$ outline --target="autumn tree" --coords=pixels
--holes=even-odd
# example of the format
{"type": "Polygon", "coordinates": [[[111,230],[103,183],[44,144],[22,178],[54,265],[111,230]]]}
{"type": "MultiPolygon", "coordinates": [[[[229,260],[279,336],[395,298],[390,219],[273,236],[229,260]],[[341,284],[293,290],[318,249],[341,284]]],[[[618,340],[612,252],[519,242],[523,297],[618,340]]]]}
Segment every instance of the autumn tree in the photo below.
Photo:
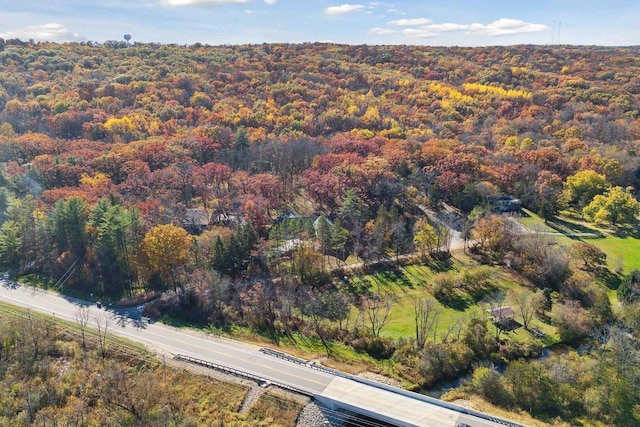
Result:
{"type": "Polygon", "coordinates": [[[597,270],[605,266],[607,257],[606,253],[596,246],[592,244],[584,242],[579,242],[572,245],[569,251],[572,256],[582,261],[585,269],[591,271],[597,270]]]}
{"type": "Polygon", "coordinates": [[[312,245],[307,242],[300,245],[291,252],[291,274],[299,279],[305,286],[316,287],[320,287],[330,282],[330,277],[324,263],[324,255],[316,250],[312,245]]]}
{"type": "Polygon", "coordinates": [[[588,205],[584,207],[583,212],[586,219],[592,222],[604,222],[609,223],[614,226],[621,224],[633,224],[637,221],[637,217],[640,212],[640,204],[628,190],[624,190],[620,187],[613,187],[605,194],[596,195],[588,205]]]}
{"type": "Polygon", "coordinates": [[[413,242],[415,247],[420,253],[423,260],[426,259],[427,254],[434,251],[437,245],[438,237],[434,228],[426,219],[422,218],[416,222],[413,242]]]}
{"type": "Polygon", "coordinates": [[[150,229],[144,237],[140,245],[139,252],[142,261],[148,270],[149,278],[152,278],[157,275],[158,279],[164,284],[168,283],[173,285],[175,291],[176,286],[175,275],[177,269],[185,266],[189,259],[189,254],[191,241],[191,237],[183,228],[170,225],[159,225],[150,229]]]}
{"type": "Polygon", "coordinates": [[[590,332],[593,322],[588,313],[577,301],[570,300],[563,304],[555,304],[553,307],[551,317],[558,329],[558,334],[563,341],[568,343],[584,337],[590,332]]]}
{"type": "Polygon", "coordinates": [[[534,203],[536,206],[536,212],[547,221],[552,219],[558,212],[562,205],[561,197],[563,186],[562,178],[559,176],[548,171],[541,171],[534,184],[535,196],[534,203]]]}
{"type": "Polygon", "coordinates": [[[600,174],[593,170],[584,170],[568,177],[565,181],[563,195],[565,199],[569,204],[582,208],[589,204],[596,195],[603,194],[609,186],[605,176],[600,174]]]}
{"type": "Polygon", "coordinates": [[[514,237],[512,227],[506,218],[495,215],[487,215],[476,220],[473,227],[472,235],[478,242],[478,246],[485,251],[496,253],[502,253],[511,247],[512,241],[514,237]]]}
{"type": "Polygon", "coordinates": [[[540,233],[535,233],[528,235],[521,236],[514,242],[513,249],[514,258],[512,262],[512,267],[521,274],[530,280],[540,288],[559,289],[566,278],[570,275],[569,260],[565,249],[557,246],[549,237],[540,233]]]}

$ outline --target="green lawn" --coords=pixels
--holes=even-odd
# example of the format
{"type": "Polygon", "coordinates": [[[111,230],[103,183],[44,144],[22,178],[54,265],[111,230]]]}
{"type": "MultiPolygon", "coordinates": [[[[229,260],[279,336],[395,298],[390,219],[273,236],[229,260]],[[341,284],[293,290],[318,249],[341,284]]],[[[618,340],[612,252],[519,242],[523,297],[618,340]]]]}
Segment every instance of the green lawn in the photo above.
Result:
{"type": "MultiPolygon", "coordinates": [[[[366,293],[377,294],[392,302],[388,325],[382,330],[382,335],[396,338],[413,338],[415,333],[414,313],[413,302],[420,298],[433,297],[430,290],[430,280],[439,272],[425,265],[411,265],[395,267],[390,269],[377,271],[372,273],[352,276],[343,286],[352,293],[366,293]]],[[[456,308],[437,302],[439,313],[437,332],[438,337],[442,338],[447,332],[455,334],[458,329],[458,325],[463,326],[465,319],[469,318],[472,313],[482,317],[482,309],[470,295],[460,292],[460,299],[463,304],[456,308]]],[[[518,285],[514,278],[510,276],[499,267],[491,267],[495,289],[505,291],[518,285]]],[[[448,266],[448,271],[458,272],[464,268],[473,268],[477,264],[465,257],[452,258],[448,266]]],[[[442,271],[444,266],[438,266],[438,270],[442,271]]]]}
{"type": "Polygon", "coordinates": [[[539,230],[543,232],[574,233],[582,233],[586,232],[601,233],[605,237],[567,237],[562,235],[554,236],[560,244],[568,246],[578,241],[588,242],[598,247],[606,253],[609,267],[613,272],[618,268],[618,264],[622,263],[624,274],[640,268],[640,240],[637,232],[618,235],[613,234],[612,230],[600,228],[584,221],[568,212],[563,212],[556,221],[546,225],[543,219],[528,210],[523,210],[527,215],[517,220],[532,230],[539,230]]]}

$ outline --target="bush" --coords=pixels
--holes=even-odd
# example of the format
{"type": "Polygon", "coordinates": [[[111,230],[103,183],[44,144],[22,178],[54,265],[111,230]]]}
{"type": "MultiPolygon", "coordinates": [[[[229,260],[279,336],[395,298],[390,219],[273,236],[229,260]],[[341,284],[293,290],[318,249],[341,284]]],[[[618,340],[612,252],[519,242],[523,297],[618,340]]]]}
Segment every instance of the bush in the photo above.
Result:
{"type": "Polygon", "coordinates": [[[380,338],[362,337],[353,341],[352,345],[355,350],[361,352],[365,352],[377,360],[383,360],[391,358],[396,350],[395,342],[390,338],[380,338]]]}
{"type": "Polygon", "coordinates": [[[495,289],[495,285],[492,280],[494,275],[493,269],[488,266],[480,266],[470,269],[462,269],[460,273],[460,283],[463,289],[467,292],[477,301],[481,299],[495,289]]]}
{"type": "Polygon", "coordinates": [[[557,327],[560,338],[567,343],[575,341],[586,336],[593,326],[593,322],[587,310],[580,306],[578,302],[570,300],[563,304],[555,304],[552,310],[552,319],[557,327]]]}
{"type": "Polygon", "coordinates": [[[506,406],[510,404],[510,397],[504,386],[500,373],[493,367],[479,367],[474,371],[471,385],[472,389],[491,403],[502,406],[506,406]]]}
{"type": "Polygon", "coordinates": [[[472,363],[475,358],[474,353],[470,348],[463,343],[459,342],[433,344],[433,343],[426,345],[423,351],[420,366],[420,371],[427,383],[432,383],[442,379],[453,378],[465,373],[470,369],[472,363]]]}

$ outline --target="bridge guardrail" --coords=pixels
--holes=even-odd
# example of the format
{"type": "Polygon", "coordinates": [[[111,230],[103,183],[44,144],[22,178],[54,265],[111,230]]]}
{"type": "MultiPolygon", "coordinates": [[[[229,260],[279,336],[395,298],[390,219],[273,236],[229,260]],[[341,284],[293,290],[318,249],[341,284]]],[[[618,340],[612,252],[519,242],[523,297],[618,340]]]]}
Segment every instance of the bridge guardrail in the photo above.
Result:
{"type": "Polygon", "coordinates": [[[289,361],[297,364],[306,366],[332,375],[348,378],[349,374],[339,371],[333,369],[310,361],[293,356],[287,354],[273,349],[267,348],[261,348],[259,351],[266,355],[270,355],[274,357],[289,361]]]}
{"type": "Polygon", "coordinates": [[[184,361],[229,374],[237,376],[261,383],[267,383],[283,389],[310,397],[314,394],[306,390],[291,386],[280,382],[267,379],[263,377],[240,370],[212,362],[199,359],[190,356],[179,354],[174,355],[174,360],[184,361]]]}

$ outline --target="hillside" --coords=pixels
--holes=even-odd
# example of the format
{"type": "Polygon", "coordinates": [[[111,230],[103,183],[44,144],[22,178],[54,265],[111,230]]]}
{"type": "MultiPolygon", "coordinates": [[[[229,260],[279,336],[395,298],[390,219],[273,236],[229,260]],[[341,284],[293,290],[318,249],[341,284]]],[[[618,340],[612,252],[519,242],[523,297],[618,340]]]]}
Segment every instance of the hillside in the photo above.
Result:
{"type": "Polygon", "coordinates": [[[640,398],[635,377],[619,377],[625,355],[638,353],[631,348],[640,292],[638,224],[640,179],[640,47],[522,46],[477,48],[314,44],[273,44],[226,46],[104,43],[55,44],[0,40],[0,268],[21,280],[84,298],[128,306],[148,301],[145,316],[268,341],[320,357],[344,369],[381,371],[418,388],[473,372],[473,381],[462,392],[483,396],[492,403],[548,421],[621,423],[637,421],[640,398]],[[548,361],[519,363],[564,344],[548,361]],[[571,348],[593,348],[593,353],[576,355],[571,348]]]}

